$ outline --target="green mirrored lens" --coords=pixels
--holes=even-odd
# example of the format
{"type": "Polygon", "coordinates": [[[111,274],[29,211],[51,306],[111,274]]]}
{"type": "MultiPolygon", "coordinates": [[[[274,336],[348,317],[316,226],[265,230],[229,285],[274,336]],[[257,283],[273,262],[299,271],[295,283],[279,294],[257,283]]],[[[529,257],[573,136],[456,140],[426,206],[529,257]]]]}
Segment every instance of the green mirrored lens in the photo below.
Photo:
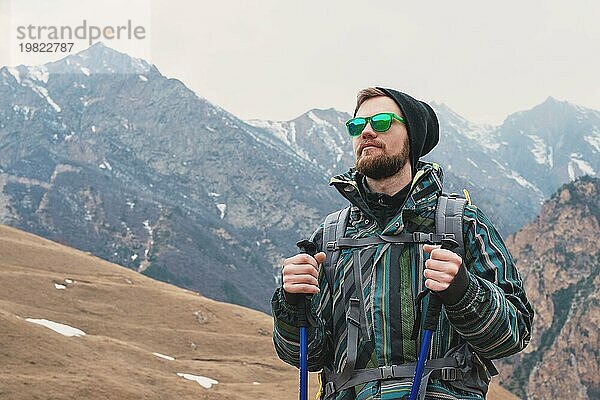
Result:
{"type": "Polygon", "coordinates": [[[355,118],[348,121],[347,126],[349,135],[353,137],[360,135],[365,127],[366,126],[366,122],[365,118],[355,118]]]}
{"type": "Polygon", "coordinates": [[[370,123],[374,131],[378,132],[382,132],[386,131],[390,128],[392,120],[392,116],[389,114],[377,114],[373,116],[372,115],[370,123]]]}

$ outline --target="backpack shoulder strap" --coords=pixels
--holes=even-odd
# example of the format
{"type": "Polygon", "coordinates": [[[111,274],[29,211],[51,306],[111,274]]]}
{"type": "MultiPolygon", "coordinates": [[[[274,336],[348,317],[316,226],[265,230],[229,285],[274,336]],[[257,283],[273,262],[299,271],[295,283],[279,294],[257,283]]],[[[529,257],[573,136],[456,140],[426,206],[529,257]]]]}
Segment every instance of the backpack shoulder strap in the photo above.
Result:
{"type": "Polygon", "coordinates": [[[350,205],[348,207],[338,210],[328,215],[325,219],[323,230],[323,250],[326,254],[326,258],[322,266],[325,272],[325,278],[332,289],[335,275],[335,270],[340,254],[340,249],[332,246],[328,246],[328,243],[333,243],[344,236],[350,212],[350,205]]]}
{"type": "Polygon", "coordinates": [[[463,236],[463,216],[465,205],[469,202],[467,198],[457,194],[450,194],[442,193],[438,199],[437,203],[435,221],[436,233],[441,234],[453,234],[458,244],[457,248],[454,251],[464,259],[465,257],[465,252],[463,236]]]}
{"type": "MultiPolygon", "coordinates": [[[[457,249],[452,250],[460,255],[463,260],[465,259],[465,248],[462,228],[463,224],[464,209],[467,204],[471,204],[469,193],[464,189],[464,196],[457,194],[447,194],[443,193],[438,199],[435,222],[436,229],[436,233],[453,234],[455,239],[458,243],[457,249]]],[[[479,363],[487,375],[496,376],[498,372],[492,361],[473,352],[474,356],[478,359],[479,363]]],[[[488,376],[487,381],[490,381],[488,376]]]]}

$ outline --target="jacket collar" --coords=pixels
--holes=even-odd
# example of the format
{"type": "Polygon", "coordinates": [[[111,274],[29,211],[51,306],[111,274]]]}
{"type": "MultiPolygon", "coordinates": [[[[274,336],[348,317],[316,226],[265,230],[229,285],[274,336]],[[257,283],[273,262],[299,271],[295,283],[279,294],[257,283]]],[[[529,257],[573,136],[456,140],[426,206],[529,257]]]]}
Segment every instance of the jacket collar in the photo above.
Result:
{"type": "MultiPolygon", "coordinates": [[[[439,164],[420,161],[418,165],[418,171],[414,174],[409,193],[400,214],[407,210],[415,211],[433,206],[435,206],[437,199],[442,190],[443,174],[442,168],[439,164]]],[[[374,218],[368,207],[358,188],[358,180],[362,179],[362,175],[353,168],[344,173],[331,178],[330,185],[335,187],[352,205],[357,207],[364,213],[372,218],[374,218]]],[[[402,218],[394,218],[394,222],[402,218]]],[[[387,227],[384,231],[388,231],[387,227]]]]}

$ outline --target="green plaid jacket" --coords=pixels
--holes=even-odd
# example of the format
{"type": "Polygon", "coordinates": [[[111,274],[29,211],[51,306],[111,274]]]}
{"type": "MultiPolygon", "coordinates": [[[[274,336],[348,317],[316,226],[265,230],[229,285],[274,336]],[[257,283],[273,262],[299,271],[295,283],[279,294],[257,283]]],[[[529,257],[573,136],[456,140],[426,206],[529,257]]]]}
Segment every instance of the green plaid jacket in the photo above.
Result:
{"type": "MultiPolygon", "coordinates": [[[[490,359],[505,357],[521,351],[529,342],[534,312],[526,296],[521,277],[501,237],[483,212],[474,205],[466,205],[463,228],[465,248],[464,264],[467,270],[468,280],[467,290],[457,303],[444,306],[437,332],[433,340],[431,358],[443,357],[450,348],[465,342],[480,356],[490,359]]],[[[382,255],[381,248],[375,253],[370,277],[362,289],[371,341],[359,342],[356,369],[416,362],[419,343],[411,338],[415,317],[414,299],[423,287],[422,266],[428,255],[423,252],[421,245],[390,246],[382,255]]],[[[332,178],[331,182],[352,204],[346,237],[361,238],[377,234],[393,234],[416,231],[433,232],[436,201],[441,192],[443,175],[440,166],[434,163],[420,163],[418,171],[413,180],[411,191],[402,209],[383,229],[369,215],[366,203],[361,199],[353,171],[332,178]]],[[[315,325],[309,329],[309,370],[316,371],[326,368],[339,373],[346,358],[347,332],[344,297],[342,292],[344,276],[352,276],[352,249],[344,249],[336,267],[335,280],[330,287],[324,276],[324,268],[319,273],[320,292],[312,297],[312,313],[315,325]]],[[[272,312],[274,319],[273,339],[277,353],[282,360],[297,367],[299,363],[299,332],[296,306],[285,301],[282,289],[278,288],[272,297],[272,312]]],[[[364,384],[337,394],[336,400],[346,399],[371,400],[399,399],[410,391],[411,382],[394,380],[364,384]]],[[[477,395],[460,391],[441,381],[431,379],[427,391],[427,399],[482,399],[477,395]]],[[[322,247],[322,225],[315,234],[319,247],[322,247]]]]}

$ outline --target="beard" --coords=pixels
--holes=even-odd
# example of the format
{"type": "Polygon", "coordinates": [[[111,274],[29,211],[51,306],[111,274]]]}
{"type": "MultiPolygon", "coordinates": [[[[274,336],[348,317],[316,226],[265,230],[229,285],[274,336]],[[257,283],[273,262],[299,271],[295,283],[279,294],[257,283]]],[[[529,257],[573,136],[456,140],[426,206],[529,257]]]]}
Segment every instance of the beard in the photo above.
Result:
{"type": "Polygon", "coordinates": [[[391,177],[401,171],[409,160],[409,143],[407,137],[400,153],[394,155],[382,154],[359,156],[357,157],[356,166],[356,170],[363,175],[375,180],[391,177]]]}

